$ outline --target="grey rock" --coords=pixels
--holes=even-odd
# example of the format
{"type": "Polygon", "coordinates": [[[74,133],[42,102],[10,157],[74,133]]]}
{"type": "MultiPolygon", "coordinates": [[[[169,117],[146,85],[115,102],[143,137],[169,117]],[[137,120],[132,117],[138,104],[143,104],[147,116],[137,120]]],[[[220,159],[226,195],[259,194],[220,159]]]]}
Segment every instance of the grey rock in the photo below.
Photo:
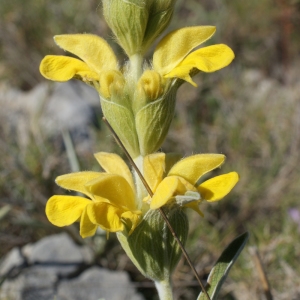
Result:
{"type": "Polygon", "coordinates": [[[21,253],[19,248],[13,248],[3,259],[1,262],[0,267],[0,276],[5,276],[9,273],[15,269],[20,268],[25,262],[25,260],[21,253]]]}
{"type": "Polygon", "coordinates": [[[7,279],[2,285],[0,291],[0,300],[54,300],[55,294],[55,286],[57,279],[56,273],[46,268],[38,267],[32,267],[25,270],[17,277],[13,279],[7,279]]]}
{"type": "Polygon", "coordinates": [[[27,245],[21,249],[22,253],[21,255],[17,248],[12,250],[3,261],[0,266],[1,273],[5,275],[12,267],[19,267],[19,273],[12,277],[7,277],[0,287],[0,300],[96,300],[100,299],[111,300],[143,300],[143,297],[137,294],[129,279],[127,273],[119,271],[112,271],[95,267],[90,268],[86,270],[78,276],[81,271],[81,264],[88,264],[92,262],[93,258],[93,254],[89,248],[76,245],[70,237],[65,233],[46,237],[42,239],[34,244],[27,245]],[[71,279],[70,276],[77,276],[71,279]]]}
{"type": "Polygon", "coordinates": [[[77,271],[79,267],[83,264],[90,264],[93,259],[93,253],[88,247],[84,246],[81,247],[75,244],[71,238],[65,233],[60,234],[46,237],[42,239],[33,245],[28,245],[23,248],[23,253],[27,260],[29,264],[38,264],[46,267],[49,269],[51,268],[56,274],[62,276],[66,276],[71,274],[77,271]]]}
{"type": "Polygon", "coordinates": [[[61,131],[87,131],[87,129],[94,121],[94,116],[95,110],[100,110],[100,102],[98,94],[94,89],[81,82],[73,81],[62,83],[45,82],[38,85],[28,92],[24,92],[7,86],[0,85],[0,107],[1,105],[0,116],[2,122],[6,124],[6,129],[8,135],[14,132],[20,149],[25,149],[29,146],[32,135],[36,137],[42,136],[45,138],[55,137],[61,134],[61,131]]]}
{"type": "MultiPolygon", "coordinates": [[[[67,83],[56,83],[48,98],[40,119],[41,125],[49,134],[60,132],[62,130],[68,130],[85,126],[91,122],[92,116],[92,106],[100,107],[100,100],[96,91],[92,88],[84,84],[75,82],[69,82],[67,83]]],[[[34,98],[38,98],[42,99],[42,97],[32,97],[34,98]]]]}
{"type": "Polygon", "coordinates": [[[85,246],[81,247],[75,244],[68,234],[64,233],[59,234],[46,237],[37,242],[29,248],[24,251],[24,254],[27,258],[29,263],[42,262],[47,262],[45,263],[53,262],[76,263],[90,263],[92,260],[92,252],[87,250],[85,246]],[[82,254],[85,252],[86,257],[82,254]],[[80,249],[84,248],[85,250],[80,249]]]}
{"type": "Polygon", "coordinates": [[[116,271],[111,271],[95,267],[94,267],[87,270],[78,277],[78,278],[66,281],[61,281],[58,287],[57,300],[96,300],[100,299],[111,300],[141,300],[144,298],[137,293],[130,283],[127,273],[116,271]]]}

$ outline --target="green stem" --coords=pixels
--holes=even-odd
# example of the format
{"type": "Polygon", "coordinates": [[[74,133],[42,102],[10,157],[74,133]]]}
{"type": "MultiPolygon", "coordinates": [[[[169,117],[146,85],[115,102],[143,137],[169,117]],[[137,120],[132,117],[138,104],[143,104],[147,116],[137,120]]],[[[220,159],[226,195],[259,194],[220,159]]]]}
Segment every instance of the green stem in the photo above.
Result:
{"type": "Polygon", "coordinates": [[[132,55],[130,58],[130,68],[129,73],[133,81],[136,82],[138,81],[142,74],[142,72],[143,56],[140,54],[139,53],[132,55]]]}
{"type": "MultiPolygon", "coordinates": [[[[133,170],[134,177],[136,185],[137,199],[143,200],[142,199],[147,196],[147,193],[143,184],[141,180],[135,170],[133,170]]],[[[143,164],[144,158],[145,157],[139,156],[133,160],[139,170],[143,175],[143,164]]],[[[142,203],[138,203],[138,209],[141,209],[142,207],[142,203]]]]}
{"type": "Polygon", "coordinates": [[[173,296],[171,283],[168,279],[168,281],[159,281],[161,282],[156,281],[155,284],[157,290],[159,295],[159,299],[162,300],[173,300],[173,296]]]}
{"type": "MultiPolygon", "coordinates": [[[[133,173],[135,181],[137,198],[137,206],[139,210],[142,210],[143,214],[144,215],[149,209],[149,204],[145,203],[143,203],[143,199],[148,196],[148,193],[143,183],[137,173],[136,170],[133,169],[133,173]]],[[[143,166],[144,158],[143,156],[139,156],[133,160],[135,161],[134,162],[142,174],[144,174],[143,166]]]]}

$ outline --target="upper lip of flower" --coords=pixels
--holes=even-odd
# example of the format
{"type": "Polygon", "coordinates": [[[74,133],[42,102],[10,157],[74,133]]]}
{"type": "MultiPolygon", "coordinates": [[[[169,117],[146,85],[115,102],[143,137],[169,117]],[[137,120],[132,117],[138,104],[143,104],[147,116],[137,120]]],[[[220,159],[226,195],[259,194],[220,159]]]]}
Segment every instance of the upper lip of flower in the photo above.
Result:
{"type": "MultiPolygon", "coordinates": [[[[195,85],[190,76],[191,70],[200,70],[206,72],[212,72],[227,66],[234,59],[234,53],[228,46],[221,44],[205,47],[192,51],[211,37],[217,29],[213,26],[196,26],[183,28],[174,31],[165,36],[159,43],[155,49],[153,57],[153,69],[159,73],[163,78],[180,78],[195,85]]],[[[71,34],[69,35],[59,35],[54,37],[55,42],[62,48],[80,58],[81,60],[72,57],[49,55],[42,60],[40,67],[40,71],[45,78],[57,81],[66,81],[74,78],[79,78],[84,81],[99,81],[100,76],[104,71],[119,70],[117,59],[112,49],[104,39],[95,35],[89,34],[71,34]]]]}
{"type": "Polygon", "coordinates": [[[103,71],[118,70],[118,61],[112,49],[105,40],[98,36],[90,34],[67,34],[65,35],[59,35],[54,37],[56,44],[65,50],[79,57],[81,60],[72,57],[51,55],[46,56],[42,61],[40,65],[40,72],[45,78],[57,81],[67,81],[77,76],[84,81],[99,81],[100,75],[103,71]]]}
{"type": "MultiPolygon", "coordinates": [[[[228,194],[238,181],[239,177],[236,172],[232,172],[214,177],[201,183],[200,180],[203,175],[221,166],[225,160],[225,156],[220,154],[198,154],[183,159],[174,164],[167,173],[165,179],[163,173],[158,171],[154,185],[152,180],[152,187],[154,194],[150,202],[150,209],[157,209],[175,199],[177,195],[186,195],[187,200],[185,202],[182,196],[180,199],[180,204],[193,209],[201,215],[203,214],[199,209],[198,202],[204,200],[211,202],[220,200],[228,194]],[[188,192],[199,193],[199,198],[194,194],[192,195],[188,192]],[[194,201],[190,198],[194,197],[194,201]]],[[[149,155],[149,159],[151,159],[151,155],[149,155]]]]}
{"type": "Polygon", "coordinates": [[[66,226],[71,224],[80,219],[80,233],[83,238],[94,234],[97,227],[98,226],[110,232],[123,231],[125,222],[130,220],[129,229],[129,234],[133,231],[139,222],[141,211],[138,210],[135,200],[135,195],[132,176],[126,164],[118,155],[100,152],[95,155],[98,161],[107,173],[94,172],[90,171],[74,173],[59,176],[56,180],[57,184],[66,189],[82,193],[89,197],[91,200],[78,196],[65,196],[57,195],[50,198],[46,206],[46,213],[48,218],[54,225],[61,226],[66,226]]]}
{"type": "Polygon", "coordinates": [[[180,78],[196,86],[196,83],[191,80],[190,73],[193,69],[196,69],[205,72],[213,72],[229,65],[234,58],[234,53],[229,47],[223,44],[219,44],[201,48],[197,50],[191,51],[212,37],[216,30],[215,26],[196,26],[194,27],[187,27],[176,30],[165,36],[159,43],[154,51],[153,64],[154,69],[166,78],[180,78]]]}

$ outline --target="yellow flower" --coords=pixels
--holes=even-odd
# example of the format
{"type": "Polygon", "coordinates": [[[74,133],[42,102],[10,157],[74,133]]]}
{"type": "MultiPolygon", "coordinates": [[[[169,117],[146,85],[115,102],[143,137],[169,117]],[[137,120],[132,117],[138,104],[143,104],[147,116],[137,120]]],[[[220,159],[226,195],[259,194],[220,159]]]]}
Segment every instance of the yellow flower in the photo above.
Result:
{"type": "Polygon", "coordinates": [[[55,195],[48,200],[46,207],[46,214],[50,222],[59,227],[67,226],[77,221],[80,221],[80,234],[83,238],[94,235],[98,226],[109,232],[113,232],[122,231],[126,228],[131,233],[139,223],[141,216],[141,212],[138,208],[135,197],[135,190],[132,176],[130,171],[126,164],[118,155],[100,152],[94,155],[106,173],[86,171],[86,172],[73,173],[60,176],[56,179],[57,184],[66,189],[81,193],[89,197],[89,199],[79,196],[69,196],[55,195]]]}
{"type": "MultiPolygon", "coordinates": [[[[220,44],[202,48],[192,52],[192,50],[200,45],[210,38],[216,31],[215,26],[196,26],[194,27],[188,27],[173,31],[163,38],[156,47],[153,57],[153,69],[157,72],[164,78],[180,78],[189,82],[195,85],[190,76],[191,71],[195,69],[207,72],[212,72],[227,66],[234,59],[234,53],[227,45],[220,44]]],[[[67,81],[74,78],[93,83],[97,82],[101,84],[101,76],[104,80],[109,72],[111,79],[108,84],[112,84],[116,77],[121,76],[115,54],[105,40],[95,35],[89,34],[72,34],[68,35],[61,35],[54,37],[55,42],[63,49],[77,56],[79,59],[71,57],[50,55],[46,56],[42,61],[40,67],[40,72],[45,78],[56,81],[67,81]]],[[[104,83],[105,87],[107,90],[107,83],[104,83]]],[[[108,92],[105,96],[110,96],[108,92]]]]}
{"type": "MultiPolygon", "coordinates": [[[[123,248],[134,263],[143,274],[153,280],[158,281],[169,279],[182,254],[173,236],[167,227],[163,218],[157,209],[163,206],[170,223],[184,246],[188,233],[188,220],[185,211],[186,207],[193,209],[201,215],[203,215],[199,208],[199,204],[203,201],[215,201],[219,200],[229,193],[238,181],[238,175],[234,172],[214,177],[204,182],[200,181],[203,175],[221,166],[225,159],[225,156],[220,154],[200,154],[191,156],[180,160],[180,155],[174,154],[155,153],[142,158],[137,159],[136,162],[150,188],[154,193],[153,197],[148,196],[147,192],[140,189],[139,199],[143,199],[147,209],[144,213],[143,218],[133,233],[129,236],[123,232],[118,232],[117,236],[123,248]]],[[[141,183],[136,180],[137,188],[141,183]]]]}
{"type": "Polygon", "coordinates": [[[153,160],[153,157],[150,155],[144,159],[149,161],[148,166],[151,165],[151,160],[154,161],[152,169],[152,173],[148,169],[148,174],[145,176],[147,181],[150,185],[154,193],[152,200],[148,195],[144,201],[150,202],[150,209],[157,209],[166,204],[171,205],[175,203],[180,206],[192,208],[201,215],[203,215],[198,206],[203,201],[211,202],[220,200],[227,195],[239,180],[237,172],[232,172],[214,177],[203,182],[200,181],[203,175],[221,166],[225,160],[225,156],[220,154],[200,154],[191,156],[175,162],[178,158],[163,154],[159,154],[161,162],[165,161],[165,164],[157,164],[157,159],[153,160]]]}
{"type": "Polygon", "coordinates": [[[67,81],[74,78],[79,79],[85,82],[94,85],[97,89],[101,76],[104,82],[103,92],[105,96],[109,96],[108,89],[113,80],[112,77],[118,77],[122,76],[119,70],[117,59],[112,49],[105,40],[95,35],[89,34],[72,34],[70,35],[63,35],[55,36],[54,39],[58,46],[65,50],[76,55],[79,59],[71,57],[51,55],[46,56],[42,61],[40,65],[40,71],[43,76],[48,79],[61,82],[67,81]]]}
{"type": "Polygon", "coordinates": [[[193,27],[188,27],[173,31],[163,38],[156,47],[153,58],[153,68],[165,78],[180,78],[196,86],[196,84],[191,79],[190,74],[194,69],[206,72],[213,72],[229,65],[234,58],[234,53],[229,47],[223,44],[219,44],[201,48],[192,52],[191,51],[213,36],[216,30],[215,26],[197,26],[193,27]]]}

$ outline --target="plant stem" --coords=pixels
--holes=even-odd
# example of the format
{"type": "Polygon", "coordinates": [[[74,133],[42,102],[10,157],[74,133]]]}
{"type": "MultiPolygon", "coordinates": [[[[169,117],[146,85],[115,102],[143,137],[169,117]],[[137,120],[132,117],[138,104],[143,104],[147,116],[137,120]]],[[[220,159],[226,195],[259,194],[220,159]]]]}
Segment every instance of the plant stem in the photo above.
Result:
{"type": "MultiPolygon", "coordinates": [[[[138,174],[137,173],[133,167],[133,172],[135,180],[137,196],[137,199],[144,199],[148,194],[146,189],[138,174]]],[[[138,157],[134,159],[134,162],[137,166],[139,170],[143,173],[143,165],[144,159],[142,156],[138,156],[138,157]]],[[[140,201],[137,205],[138,209],[143,211],[143,213],[146,213],[147,209],[147,204],[140,201]]]]}
{"type": "Polygon", "coordinates": [[[173,296],[172,289],[170,281],[163,281],[157,282],[156,280],[155,285],[158,292],[159,298],[161,300],[173,300],[173,296]]]}
{"type": "Polygon", "coordinates": [[[137,53],[137,54],[132,55],[130,58],[130,65],[129,74],[130,74],[133,81],[136,82],[137,82],[140,77],[142,73],[142,69],[143,57],[142,55],[137,53]]]}

